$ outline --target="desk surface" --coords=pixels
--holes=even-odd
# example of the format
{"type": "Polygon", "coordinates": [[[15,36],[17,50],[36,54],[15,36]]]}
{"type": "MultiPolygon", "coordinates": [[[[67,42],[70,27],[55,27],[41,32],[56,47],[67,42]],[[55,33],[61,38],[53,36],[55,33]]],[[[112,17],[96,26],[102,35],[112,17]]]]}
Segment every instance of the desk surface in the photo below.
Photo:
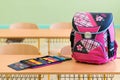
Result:
{"type": "Polygon", "coordinates": [[[106,64],[100,65],[96,65],[81,63],[77,63],[77,62],[73,60],[64,62],[57,64],[43,67],[39,68],[31,69],[27,69],[20,71],[16,71],[6,66],[9,64],[20,61],[21,60],[26,59],[39,57],[39,55],[0,55],[0,73],[25,73],[29,74],[30,73],[39,74],[37,73],[42,74],[62,74],[60,73],[65,74],[75,74],[79,73],[80,74],[84,74],[88,73],[92,74],[96,73],[94,74],[116,74],[120,73],[120,59],[116,59],[115,61],[110,62],[106,64]]]}
{"type": "Polygon", "coordinates": [[[20,30],[16,30],[4,29],[0,29],[0,38],[69,38],[71,30],[72,29],[64,30],[56,30],[44,29],[30,30],[32,29],[22,30],[24,29],[20,30]]]}

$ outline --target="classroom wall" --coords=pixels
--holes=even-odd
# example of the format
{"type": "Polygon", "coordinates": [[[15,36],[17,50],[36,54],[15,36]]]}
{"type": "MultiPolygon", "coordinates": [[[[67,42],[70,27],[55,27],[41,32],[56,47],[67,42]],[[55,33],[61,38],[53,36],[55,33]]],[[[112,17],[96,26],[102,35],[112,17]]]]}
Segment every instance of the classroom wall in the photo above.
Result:
{"type": "Polygon", "coordinates": [[[118,7],[120,4],[120,0],[0,0],[0,25],[8,24],[7,25],[17,22],[32,22],[38,24],[51,24],[57,22],[62,22],[67,21],[65,22],[71,21],[73,16],[75,12],[81,11],[81,12],[85,11],[90,12],[112,12],[114,17],[114,21],[116,25],[120,24],[120,7],[118,7]]]}

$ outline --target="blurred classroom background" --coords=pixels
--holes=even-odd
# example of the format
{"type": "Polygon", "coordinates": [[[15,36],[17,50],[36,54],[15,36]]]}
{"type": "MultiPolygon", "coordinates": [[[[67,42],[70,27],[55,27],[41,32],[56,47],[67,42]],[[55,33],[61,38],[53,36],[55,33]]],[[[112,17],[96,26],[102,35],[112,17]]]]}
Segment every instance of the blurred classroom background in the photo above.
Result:
{"type": "MultiPolygon", "coordinates": [[[[29,22],[37,24],[39,28],[43,29],[47,29],[51,26],[49,25],[60,22],[71,22],[72,20],[73,15],[77,12],[110,12],[112,13],[114,17],[114,21],[115,27],[116,29],[120,28],[120,7],[118,7],[120,2],[120,0],[87,0],[51,0],[53,1],[45,0],[0,0],[0,29],[8,29],[10,25],[11,24],[19,22],[29,22]]],[[[68,39],[68,41],[64,40],[61,42],[63,43],[62,46],[71,44],[70,43],[68,39]]],[[[58,46],[56,47],[60,46],[61,43],[55,43],[55,40],[54,43],[58,46]]],[[[43,43],[45,45],[40,45],[44,47],[48,45],[45,42],[45,44],[43,43]]],[[[35,42],[32,42],[32,44],[35,44],[35,42]]],[[[43,40],[41,41],[46,41],[44,40],[43,40]]],[[[46,51],[46,50],[47,49],[43,50],[46,51]]],[[[116,33],[117,35],[117,30],[116,33]]],[[[119,30],[118,31],[119,33],[119,30]]]]}
{"type": "MultiPolygon", "coordinates": [[[[118,7],[120,4],[120,0],[0,0],[0,29],[8,29],[10,25],[11,24],[19,22],[29,22],[37,24],[41,29],[47,29],[49,28],[51,24],[61,22],[71,22],[72,20],[73,15],[77,12],[110,12],[113,14],[114,18],[114,22],[116,30],[116,39],[119,46],[120,42],[120,38],[119,40],[120,32],[120,7],[118,7]]],[[[59,50],[60,49],[64,46],[66,45],[70,45],[70,43],[69,39],[67,40],[62,39],[54,41],[56,40],[51,41],[51,49],[55,49],[59,50]]],[[[41,39],[42,44],[41,42],[40,46],[41,46],[40,50],[43,54],[47,54],[47,40],[45,39],[41,39]]],[[[37,46],[37,40],[30,40],[28,39],[23,42],[27,44],[30,42],[30,44],[37,46]]],[[[7,43],[4,43],[5,39],[0,39],[0,45],[4,45],[7,43]]],[[[116,78],[113,80],[118,80],[119,78],[117,75],[116,78]]],[[[55,78],[51,79],[54,80],[54,79],[55,78]]]]}

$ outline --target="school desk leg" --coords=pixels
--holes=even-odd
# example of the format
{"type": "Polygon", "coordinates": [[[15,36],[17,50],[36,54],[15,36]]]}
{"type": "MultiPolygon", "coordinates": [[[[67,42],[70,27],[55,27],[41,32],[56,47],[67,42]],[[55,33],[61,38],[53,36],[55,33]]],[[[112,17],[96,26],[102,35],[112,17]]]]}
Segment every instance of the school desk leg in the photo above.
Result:
{"type": "Polygon", "coordinates": [[[50,80],[50,74],[48,74],[48,80],[50,80]]]}
{"type": "Polygon", "coordinates": [[[90,74],[88,74],[88,80],[92,80],[92,75],[90,74]]]}
{"type": "Polygon", "coordinates": [[[50,39],[48,37],[48,55],[50,55],[50,39]]]}
{"type": "Polygon", "coordinates": [[[79,76],[78,74],[79,80],[82,80],[82,74],[79,74],[79,76]]]}
{"type": "Polygon", "coordinates": [[[10,74],[5,74],[6,80],[9,80],[10,76],[10,74]]]}
{"type": "Polygon", "coordinates": [[[108,80],[106,78],[106,74],[103,75],[103,80],[108,80]]]}
{"type": "Polygon", "coordinates": [[[41,74],[38,75],[38,80],[41,80],[41,74]]]}
{"type": "Polygon", "coordinates": [[[38,38],[38,48],[40,51],[40,38],[38,38]]]}
{"type": "Polygon", "coordinates": [[[61,76],[61,74],[57,74],[57,76],[58,80],[62,79],[60,78],[61,76]]]}

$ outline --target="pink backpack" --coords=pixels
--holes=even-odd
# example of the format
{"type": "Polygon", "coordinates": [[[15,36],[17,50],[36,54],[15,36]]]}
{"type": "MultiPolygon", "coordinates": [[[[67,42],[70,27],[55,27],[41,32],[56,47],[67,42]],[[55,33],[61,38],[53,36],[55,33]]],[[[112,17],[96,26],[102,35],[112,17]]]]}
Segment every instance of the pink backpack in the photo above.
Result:
{"type": "Polygon", "coordinates": [[[115,36],[114,29],[113,18],[112,13],[96,13],[82,12],[77,12],[74,16],[72,21],[73,29],[71,33],[70,40],[71,42],[72,54],[73,52],[72,57],[76,60],[81,62],[97,64],[102,64],[110,61],[115,59],[116,57],[117,45],[115,41],[115,36]]]}

